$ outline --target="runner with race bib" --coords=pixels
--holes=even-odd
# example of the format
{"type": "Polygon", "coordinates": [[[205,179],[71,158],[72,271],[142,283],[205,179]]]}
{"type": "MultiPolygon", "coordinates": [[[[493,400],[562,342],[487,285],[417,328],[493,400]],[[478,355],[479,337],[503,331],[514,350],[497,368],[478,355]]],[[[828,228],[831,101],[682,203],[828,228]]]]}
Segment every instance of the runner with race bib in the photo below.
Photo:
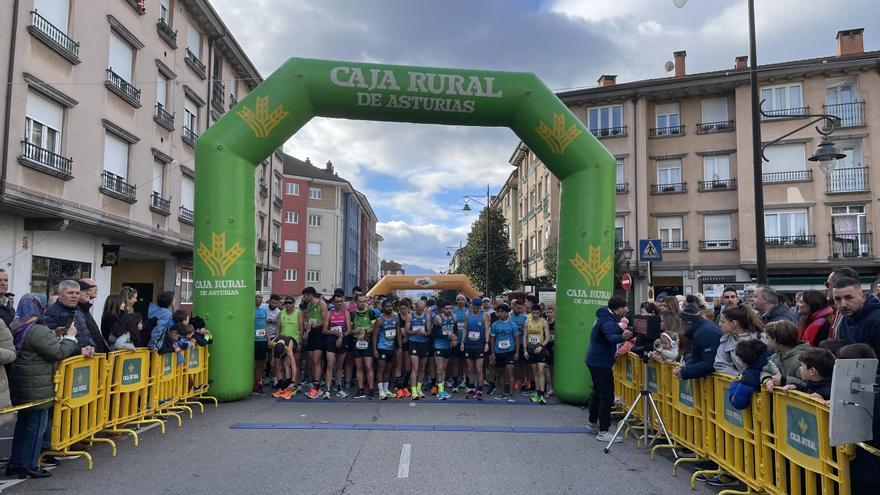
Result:
{"type": "Polygon", "coordinates": [[[496,397],[495,400],[506,400],[510,402],[515,402],[514,393],[514,364],[519,357],[519,341],[520,333],[517,325],[509,316],[509,306],[504,303],[495,308],[498,319],[491,326],[490,334],[493,351],[495,358],[495,368],[499,370],[503,369],[505,373],[507,393],[503,393],[496,397]]]}
{"type": "Polygon", "coordinates": [[[455,347],[457,342],[457,321],[452,310],[452,304],[448,302],[444,302],[441,306],[441,313],[435,316],[433,323],[433,339],[434,357],[436,369],[436,378],[438,390],[437,397],[441,400],[445,400],[453,397],[445,390],[446,370],[447,364],[451,354],[451,349],[455,347]]]}

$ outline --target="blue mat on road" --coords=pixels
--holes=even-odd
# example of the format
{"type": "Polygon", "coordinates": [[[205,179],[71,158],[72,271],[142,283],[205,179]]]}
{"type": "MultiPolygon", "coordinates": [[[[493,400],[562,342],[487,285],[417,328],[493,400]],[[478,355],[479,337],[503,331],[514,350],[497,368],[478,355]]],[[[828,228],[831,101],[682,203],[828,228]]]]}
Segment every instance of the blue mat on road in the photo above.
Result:
{"type": "Polygon", "coordinates": [[[288,400],[281,398],[276,399],[276,402],[283,403],[291,403],[295,404],[310,403],[324,404],[329,403],[341,403],[345,404],[362,403],[371,403],[380,402],[384,404],[408,404],[412,403],[421,405],[426,404],[461,404],[484,405],[526,406],[538,406],[545,407],[558,405],[558,402],[550,402],[544,405],[531,402],[527,396],[512,403],[504,401],[497,401],[490,399],[480,401],[476,400],[456,399],[445,400],[431,399],[424,399],[417,401],[407,400],[388,400],[382,401],[377,399],[372,401],[361,399],[341,399],[333,398],[328,400],[318,399],[310,399],[302,397],[298,397],[288,400]]]}
{"type": "Polygon", "coordinates": [[[230,426],[231,429],[250,430],[341,430],[364,431],[416,431],[439,432],[509,433],[550,434],[584,434],[588,432],[583,428],[547,427],[504,425],[425,425],[354,423],[237,423],[230,426]]]}

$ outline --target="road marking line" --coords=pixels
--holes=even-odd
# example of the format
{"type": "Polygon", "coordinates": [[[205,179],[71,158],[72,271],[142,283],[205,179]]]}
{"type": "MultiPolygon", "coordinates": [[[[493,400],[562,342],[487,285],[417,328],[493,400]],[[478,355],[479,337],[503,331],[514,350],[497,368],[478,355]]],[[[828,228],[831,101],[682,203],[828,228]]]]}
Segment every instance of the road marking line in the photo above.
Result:
{"type": "Polygon", "coordinates": [[[408,478],[409,474],[409,470],[411,453],[411,444],[405,442],[402,446],[397,477],[399,479],[403,479],[408,478]]]}
{"type": "Polygon", "coordinates": [[[412,401],[409,405],[409,407],[414,407],[417,405],[413,402],[412,401]]]}

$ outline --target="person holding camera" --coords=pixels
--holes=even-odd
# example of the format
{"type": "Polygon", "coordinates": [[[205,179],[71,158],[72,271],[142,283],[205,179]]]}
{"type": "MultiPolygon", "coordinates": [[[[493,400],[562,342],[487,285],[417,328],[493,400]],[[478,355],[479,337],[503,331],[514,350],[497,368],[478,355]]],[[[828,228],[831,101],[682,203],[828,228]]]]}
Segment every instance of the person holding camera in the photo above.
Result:
{"type": "MultiPolygon", "coordinates": [[[[592,328],[590,342],[585,360],[590,373],[593,384],[593,390],[589,403],[589,421],[586,428],[589,433],[597,433],[597,439],[601,442],[610,442],[614,436],[609,430],[611,422],[611,408],[613,400],[613,375],[612,371],[617,345],[632,339],[634,334],[629,330],[621,330],[618,323],[628,311],[626,300],[620,296],[614,296],[609,299],[607,306],[599,308],[596,313],[596,320],[592,328]]],[[[621,442],[623,438],[617,437],[614,442],[621,442]]]]}

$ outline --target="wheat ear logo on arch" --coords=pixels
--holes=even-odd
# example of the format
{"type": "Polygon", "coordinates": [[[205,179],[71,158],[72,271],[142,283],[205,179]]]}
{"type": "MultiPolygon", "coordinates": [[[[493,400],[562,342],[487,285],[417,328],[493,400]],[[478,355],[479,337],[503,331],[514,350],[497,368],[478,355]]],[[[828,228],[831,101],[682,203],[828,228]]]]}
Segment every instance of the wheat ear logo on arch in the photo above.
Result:
{"type": "Polygon", "coordinates": [[[226,233],[211,232],[211,237],[212,241],[210,250],[201,242],[196,253],[208,267],[213,277],[225,276],[229,268],[245,251],[237,240],[228,250],[226,247],[226,233]]]}
{"type": "Polygon", "coordinates": [[[588,257],[586,261],[579,253],[575,253],[575,258],[568,260],[572,265],[582,276],[590,286],[600,286],[602,282],[609,273],[613,267],[613,264],[610,256],[602,257],[602,251],[600,246],[588,245],[588,257]]]}

